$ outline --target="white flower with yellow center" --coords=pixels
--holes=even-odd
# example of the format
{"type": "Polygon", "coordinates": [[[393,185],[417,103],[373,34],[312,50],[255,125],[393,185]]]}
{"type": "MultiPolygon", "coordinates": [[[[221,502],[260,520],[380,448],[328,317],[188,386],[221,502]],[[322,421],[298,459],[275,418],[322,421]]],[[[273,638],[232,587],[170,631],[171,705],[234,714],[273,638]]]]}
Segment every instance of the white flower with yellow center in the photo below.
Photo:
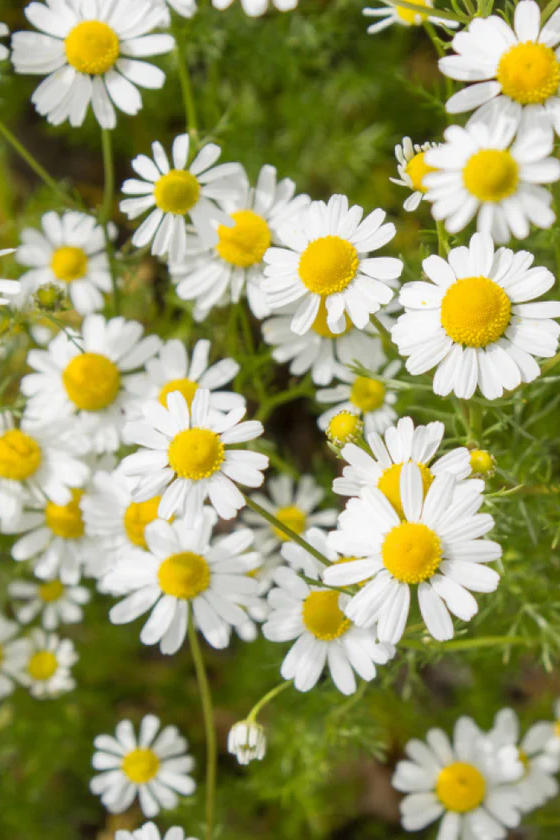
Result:
{"type": "Polygon", "coordinates": [[[174,40],[169,34],[149,34],[159,23],[161,13],[150,0],[115,0],[109,4],[94,0],[80,4],[69,0],[47,0],[47,4],[32,2],[24,10],[27,19],[39,32],[16,32],[12,38],[12,61],[17,73],[48,76],[33,93],[32,101],[38,112],[56,126],[68,120],[73,127],[82,126],[91,103],[94,115],[102,128],[113,129],[116,125],[115,107],[126,114],[135,115],[142,109],[142,98],[137,88],[158,89],[164,85],[165,75],[159,68],[138,59],[167,53],[174,48],[174,40]]]}
{"type": "Polygon", "coordinates": [[[300,302],[290,324],[292,331],[301,336],[312,328],[322,305],[326,308],[326,324],[333,333],[343,333],[347,327],[347,317],[359,329],[365,329],[369,322],[369,317],[392,299],[394,286],[402,271],[402,261],[389,257],[368,257],[368,253],[379,250],[395,236],[395,225],[384,223],[386,213],[380,209],[375,210],[362,221],[363,209],[358,206],[349,207],[346,196],[334,195],[327,204],[321,201],[314,201],[294,219],[280,227],[279,236],[286,247],[272,247],[264,254],[266,278],[262,286],[271,309],[275,310],[295,302],[300,302]]]}
{"type": "Polygon", "coordinates": [[[392,782],[397,790],[407,794],[401,804],[402,826],[407,831],[417,831],[442,818],[438,835],[439,840],[473,840],[481,838],[500,840],[508,836],[508,829],[517,826],[520,821],[520,806],[519,795],[502,772],[499,750],[492,747],[479,728],[470,718],[462,717],[455,723],[453,741],[440,729],[428,730],[425,743],[417,739],[410,740],[405,749],[407,759],[398,763],[392,782]]]}
{"type": "Polygon", "coordinates": [[[134,399],[126,390],[127,375],[143,366],[159,349],[160,339],[154,335],[143,337],[143,328],[140,323],[119,317],[106,321],[100,314],[90,314],[84,320],[80,332],[73,335],[63,332],[50,342],[47,350],[31,350],[28,355],[28,364],[35,372],[22,378],[21,390],[28,398],[28,414],[55,422],[65,417],[77,417],[79,422],[74,425],[87,439],[91,450],[97,453],[116,451],[121,443],[126,407],[134,399]]]}
{"type": "Polygon", "coordinates": [[[115,735],[98,735],[94,741],[95,751],[91,765],[102,773],[93,777],[90,783],[91,793],[100,796],[104,806],[110,813],[121,813],[127,810],[137,796],[141,810],[146,817],[156,816],[162,809],[172,809],[178,806],[179,796],[191,796],[197,787],[189,774],[194,766],[194,761],[187,751],[188,742],[174,725],[161,728],[160,720],[153,715],[146,715],[141,721],[137,737],[130,720],[121,720],[115,730],[115,735]]]}
{"type": "Polygon", "coordinates": [[[18,623],[8,620],[0,613],[0,700],[13,693],[22,661],[24,662],[28,647],[28,641],[18,636],[20,629],[18,623]]]}
{"type": "Polygon", "coordinates": [[[478,513],[484,498],[476,490],[454,497],[456,481],[452,474],[436,476],[426,494],[421,469],[410,460],[401,467],[399,486],[402,517],[379,488],[363,490],[361,498],[350,498],[345,511],[339,516],[338,530],[329,535],[331,547],[347,556],[366,558],[327,568],[323,575],[328,585],[343,586],[367,581],[346,607],[346,615],[360,627],[373,627],[376,623],[379,640],[396,644],[402,636],[407,622],[411,599],[411,586],[416,588],[421,615],[430,634],[439,641],[451,639],[455,632],[450,612],[467,623],[478,612],[478,605],[471,592],[493,592],[499,583],[499,574],[485,565],[501,558],[501,548],[496,542],[478,539],[494,527],[491,515],[478,513]]]}
{"type": "Polygon", "coordinates": [[[556,353],[560,328],[552,319],[560,317],[560,301],[534,301],[554,286],[554,276],[547,268],[533,265],[534,256],[526,251],[514,252],[503,247],[495,251],[490,235],[475,234],[467,247],[452,249],[446,259],[433,255],[423,261],[423,269],[430,282],[415,281],[404,284],[399,299],[405,309],[391,333],[401,355],[407,357],[406,369],[415,376],[437,367],[433,383],[434,392],[442,396],[454,392],[458,397],[469,399],[478,387],[486,399],[498,399],[505,392],[538,378],[540,369],[535,357],[550,358],[556,353]]]}
{"type": "MultiPolygon", "coordinates": [[[[22,290],[21,284],[19,280],[4,279],[0,279],[0,306],[13,303],[17,297],[21,294],[22,290]]],[[[15,249],[5,249],[0,251],[0,258],[8,255],[14,253],[15,249]]],[[[0,44],[0,51],[2,48],[0,44]]]]}
{"type": "MultiPolygon", "coordinates": [[[[318,417],[318,426],[323,431],[328,431],[332,420],[342,413],[349,412],[363,419],[366,435],[375,432],[382,434],[398,417],[393,407],[397,400],[397,394],[385,380],[394,378],[401,366],[400,362],[394,361],[379,371],[379,377],[359,375],[344,366],[337,366],[336,375],[339,383],[330,388],[318,390],[315,399],[320,403],[334,405],[318,417]]],[[[370,367],[370,359],[368,355],[367,362],[370,367]]]]}
{"type": "Polygon", "coordinates": [[[146,403],[143,409],[145,422],[130,422],[126,428],[126,439],[141,446],[137,453],[127,456],[122,463],[123,473],[138,479],[133,495],[133,501],[144,502],[156,495],[162,495],[158,508],[158,517],[168,519],[175,515],[184,517],[188,527],[194,527],[202,514],[203,503],[207,498],[221,518],[231,519],[246,503],[237,483],[250,487],[259,487],[263,481],[262,470],[268,466],[268,458],[260,453],[230,448],[232,444],[244,443],[259,437],[264,431],[260,421],[241,421],[247,409],[241,407],[221,416],[210,412],[210,392],[200,387],[196,392],[190,408],[181,392],[173,391],[167,397],[167,409],[156,401],[146,403]]]}
{"type": "Polygon", "coordinates": [[[398,179],[390,178],[393,183],[407,188],[413,192],[404,202],[403,207],[408,213],[416,210],[427,192],[427,188],[424,183],[424,177],[431,172],[436,171],[433,167],[428,166],[425,161],[425,152],[432,148],[436,148],[437,144],[428,142],[421,145],[412,143],[410,137],[404,137],[402,143],[395,146],[395,154],[397,161],[398,179]]]}
{"type": "MultiPolygon", "coordinates": [[[[241,0],[241,6],[246,15],[253,17],[258,17],[263,15],[268,10],[269,4],[269,0],[241,0]]],[[[271,0],[273,6],[279,11],[284,12],[293,10],[298,4],[298,0],[271,0]]],[[[234,0],[212,0],[212,4],[216,9],[223,10],[230,7],[234,0]]]]}
{"type": "Polygon", "coordinates": [[[364,7],[363,14],[368,17],[379,18],[377,22],[367,28],[367,34],[374,34],[383,30],[394,24],[407,27],[420,26],[426,22],[453,29],[460,25],[456,21],[442,19],[437,16],[437,9],[435,14],[430,13],[433,8],[433,0],[414,0],[415,5],[426,8],[426,12],[419,12],[403,7],[396,6],[388,0],[382,0],[383,4],[381,7],[364,7]]]}
{"type": "Polygon", "coordinates": [[[182,262],[187,252],[187,218],[191,221],[198,236],[210,247],[218,242],[217,225],[233,226],[234,222],[218,205],[228,199],[236,199],[243,187],[242,169],[238,163],[226,163],[214,166],[221,153],[220,147],[214,144],[204,145],[187,168],[190,142],[188,134],[182,134],[173,140],[171,164],[162,145],[158,141],[152,144],[153,160],[142,154],[132,160],[132,167],[142,180],[128,179],[122,185],[123,194],[135,196],[121,201],[120,209],[130,219],[135,219],[149,210],[149,214],[132,236],[132,244],[141,249],[151,243],[151,253],[158,256],[167,256],[171,263],[182,262]]]}
{"type": "Polygon", "coordinates": [[[211,541],[211,536],[216,517],[212,508],[206,508],[197,527],[190,529],[181,521],[170,523],[159,520],[146,527],[147,552],[133,551],[106,576],[107,590],[127,593],[127,597],[111,609],[109,618],[113,624],[127,624],[150,610],[150,616],[140,634],[141,643],[148,645],[159,643],[163,654],[173,654],[182,646],[186,635],[191,608],[195,625],[214,648],[225,648],[229,644],[232,626],[241,626],[248,620],[243,605],[257,600],[258,584],[248,573],[258,568],[261,561],[258,552],[248,551],[254,541],[250,529],[239,529],[228,536],[211,541]]]}
{"type": "Polygon", "coordinates": [[[172,13],[176,13],[179,17],[190,19],[197,13],[197,5],[196,0],[153,0],[154,5],[160,10],[160,21],[159,25],[163,27],[169,27],[172,22],[172,13]]]}
{"type": "MultiPolygon", "coordinates": [[[[377,643],[375,631],[359,629],[344,615],[344,608],[351,597],[331,589],[325,589],[317,579],[317,586],[306,583],[292,569],[280,568],[273,574],[277,586],[270,591],[268,597],[271,612],[263,627],[263,635],[270,641],[283,643],[296,640],[282,663],[281,674],[285,680],[294,680],[295,689],[304,692],[314,688],[326,666],[335,685],[345,695],[353,694],[357,687],[355,672],[362,680],[371,681],[376,675],[376,665],[385,664],[395,654],[392,646],[377,643]]],[[[308,577],[319,578],[317,572],[308,577]]]]}
{"type": "Polygon", "coordinates": [[[73,624],[80,623],[83,618],[82,606],[90,601],[89,591],[84,586],[66,586],[57,579],[38,583],[32,581],[14,580],[8,586],[8,594],[10,598],[17,602],[14,606],[14,611],[18,621],[23,624],[28,624],[40,615],[42,625],[45,630],[54,630],[61,624],[73,624]]]}
{"type": "Polygon", "coordinates": [[[541,228],[550,228],[555,219],[550,191],[540,185],[556,182],[560,177],[560,162],[550,156],[553,148],[553,139],[551,134],[535,127],[518,134],[514,141],[517,126],[513,119],[502,116],[493,121],[469,123],[466,127],[452,126],[445,130],[445,143],[425,152],[425,163],[436,170],[425,175],[423,181],[427,188],[426,199],[432,203],[432,214],[437,221],[444,221],[449,233],[458,233],[476,217],[478,230],[491,235],[496,243],[507,243],[511,237],[522,239],[528,236],[531,224],[541,228]]]}
{"type": "Polygon", "coordinates": [[[446,56],[439,61],[439,68],[446,75],[459,81],[472,83],[451,97],[446,106],[448,113],[461,113],[475,110],[473,117],[482,122],[494,119],[502,113],[513,117],[517,126],[530,127],[535,124],[547,131],[560,133],[560,12],[556,11],[541,29],[541,10],[535,0],[522,0],[515,6],[513,28],[508,25],[501,16],[494,15],[484,18],[476,18],[454,38],[452,45],[456,54],[446,56]]]}
{"type": "Polygon", "coordinates": [[[310,202],[307,195],[295,196],[295,183],[287,178],[277,182],[276,168],[266,165],[261,169],[254,188],[250,186],[245,172],[242,189],[236,199],[222,201],[221,205],[231,218],[234,226],[219,225],[217,229],[218,242],[209,252],[203,241],[190,238],[186,258],[182,263],[170,266],[172,280],[177,284],[177,294],[182,299],[195,301],[194,316],[197,321],[204,320],[213,307],[238,302],[244,292],[255,318],[262,319],[271,313],[261,286],[264,269],[263,257],[269,246],[281,244],[278,234],[279,227],[310,202]]]}
{"type": "MultiPolygon", "coordinates": [[[[170,827],[162,838],[158,829],[152,821],[144,824],[141,828],[131,832],[124,830],[117,830],[115,833],[115,840],[185,840],[185,830],[177,826],[170,827]]],[[[187,840],[198,840],[191,836],[187,840]]]]}
{"type": "Polygon", "coordinates": [[[71,668],[77,662],[79,657],[75,650],[73,642],[68,639],[60,639],[55,633],[46,633],[40,629],[34,629],[27,638],[27,646],[24,657],[20,662],[20,667],[17,674],[18,681],[24,686],[28,688],[32,696],[38,699],[54,698],[75,689],[75,681],[71,674],[71,668]]]}
{"type": "MultiPolygon", "coordinates": [[[[21,243],[16,252],[17,263],[30,268],[20,279],[23,291],[30,295],[43,285],[53,283],[65,290],[77,312],[83,315],[104,308],[103,293],[111,292],[111,276],[109,262],[105,249],[104,230],[91,215],[70,211],[61,215],[51,210],[41,220],[42,231],[31,228],[23,229],[21,236],[21,243]]],[[[116,229],[111,230],[114,239],[116,229]]]]}

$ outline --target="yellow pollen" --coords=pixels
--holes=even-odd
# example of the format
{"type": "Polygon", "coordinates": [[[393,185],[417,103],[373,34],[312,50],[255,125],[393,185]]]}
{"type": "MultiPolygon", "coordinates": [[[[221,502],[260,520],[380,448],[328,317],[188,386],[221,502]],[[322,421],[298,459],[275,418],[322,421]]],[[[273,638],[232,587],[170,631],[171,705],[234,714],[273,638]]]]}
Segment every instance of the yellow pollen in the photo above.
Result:
{"type": "Polygon", "coordinates": [[[156,496],[144,502],[137,503],[131,502],[124,513],[123,522],[125,531],[128,538],[134,545],[146,549],[147,545],[145,539],[145,528],[157,518],[157,512],[161,496],[156,496]]]}
{"type": "Polygon", "coordinates": [[[156,754],[149,748],[138,748],[125,755],[122,764],[122,770],[132,784],[145,784],[150,781],[157,775],[160,765],[160,761],[156,754]]]}
{"type": "Polygon", "coordinates": [[[208,589],[210,582],[210,567],[203,556],[190,552],[184,552],[169,556],[162,563],[158,572],[158,578],[161,589],[166,594],[179,599],[191,599],[208,589]]]}
{"type": "Polygon", "coordinates": [[[39,587],[39,598],[45,603],[52,603],[59,600],[62,596],[65,590],[64,586],[59,580],[54,580],[49,582],[41,584],[39,587]]]}
{"type": "MultiPolygon", "coordinates": [[[[275,515],[280,522],[288,527],[298,535],[304,533],[306,522],[306,513],[294,505],[289,505],[278,509],[275,515]]],[[[291,539],[286,535],[277,527],[273,527],[274,534],[282,541],[288,541],[291,539]]]]}
{"type": "Polygon", "coordinates": [[[463,182],[467,191],[481,202],[499,202],[515,193],[517,189],[519,178],[518,165],[508,150],[484,149],[472,155],[467,162],[463,170],[463,182]]]}
{"type": "Polygon", "coordinates": [[[484,347],[497,341],[505,332],[510,322],[511,312],[511,303],[506,293],[498,284],[486,277],[479,276],[459,279],[449,287],[443,298],[441,306],[441,325],[454,342],[471,347],[484,347]]]}
{"type": "Polygon", "coordinates": [[[235,223],[233,227],[219,226],[217,231],[219,240],[216,250],[223,260],[232,265],[243,268],[258,264],[262,261],[264,254],[271,245],[271,233],[267,223],[262,217],[251,210],[242,210],[231,213],[231,218],[235,223]]]}
{"type": "Polygon", "coordinates": [[[359,263],[357,251],[351,243],[337,236],[330,235],[311,241],[300,257],[298,270],[300,278],[309,291],[324,296],[336,293],[344,290],[356,276],[359,263]]]}
{"type": "Polygon", "coordinates": [[[117,397],[120,387],[120,374],[116,365],[104,355],[87,352],[74,357],[62,373],[62,380],[69,399],[80,409],[86,411],[100,411],[108,407],[117,397]]]}
{"type": "MultiPolygon", "coordinates": [[[[395,7],[397,15],[402,21],[409,25],[419,25],[428,19],[428,14],[418,13],[414,10],[403,7],[395,7]],[[418,17],[421,20],[417,20],[418,17]]],[[[431,8],[431,5],[425,0],[414,0],[415,5],[431,8]]]]}
{"type": "MultiPolygon", "coordinates": [[[[402,468],[402,464],[393,464],[392,466],[384,470],[378,482],[377,487],[384,495],[388,500],[401,519],[405,518],[400,493],[400,477],[402,468]]],[[[434,479],[434,476],[428,467],[422,463],[417,463],[421,473],[422,479],[424,498],[434,479]]]]}
{"type": "Polygon", "coordinates": [[[495,471],[496,462],[489,451],[476,449],[470,452],[470,463],[473,474],[489,477],[493,475],[495,471]]]}
{"type": "Polygon", "coordinates": [[[351,621],[345,617],[338,604],[339,594],[334,590],[313,592],[303,601],[302,619],[309,632],[322,641],[332,641],[342,636],[350,627],[351,621]]]}
{"type": "Polygon", "coordinates": [[[225,449],[218,434],[203,428],[193,428],[179,432],[171,442],[168,453],[169,464],[178,477],[194,480],[198,480],[209,477],[217,471],[223,462],[225,449]]]}
{"type": "Polygon", "coordinates": [[[381,551],[383,562],[387,570],[399,581],[410,584],[423,582],[432,576],[438,568],[442,558],[442,550],[440,541],[435,532],[423,524],[417,523],[403,522],[389,531],[384,540],[381,551]]]}
{"type": "Polygon", "coordinates": [[[187,170],[172,170],[161,178],[155,183],[154,195],[157,206],[166,213],[171,213],[177,215],[186,215],[197,202],[200,194],[200,185],[196,178],[187,170]]]}
{"type": "Polygon", "coordinates": [[[425,161],[425,152],[419,152],[409,161],[405,169],[406,173],[411,180],[413,190],[426,193],[427,189],[423,184],[424,177],[429,173],[437,171],[436,168],[427,165],[425,161]]]}
{"type": "Polygon", "coordinates": [[[501,58],[498,66],[497,79],[502,88],[502,93],[523,105],[544,103],[550,97],[557,94],[560,82],[560,67],[553,49],[543,44],[539,44],[529,41],[513,45],[501,58]]]}
{"type": "Polygon", "coordinates": [[[69,64],[81,73],[93,75],[101,75],[110,70],[118,60],[120,52],[119,38],[110,26],[101,21],[92,20],[82,22],[73,28],[65,40],[65,52],[69,64]]]}
{"type": "Polygon", "coordinates": [[[455,762],[446,767],[439,773],[436,783],[436,795],[447,811],[464,813],[475,810],[484,800],[486,789],[486,784],[484,778],[478,769],[470,764],[462,762],[455,762]]]}
{"type": "Polygon", "coordinates": [[[336,339],[347,333],[352,327],[352,323],[347,314],[345,312],[345,325],[341,333],[333,333],[328,326],[327,321],[327,313],[325,299],[321,298],[318,312],[311,328],[314,332],[324,338],[336,339]]]}
{"type": "Polygon", "coordinates": [[[42,460],[41,450],[37,442],[31,437],[18,429],[9,429],[0,438],[0,477],[8,480],[22,481],[32,476],[38,469],[42,460]]]}
{"type": "Polygon", "coordinates": [[[42,650],[32,655],[27,665],[28,672],[34,680],[45,681],[51,678],[57,670],[58,664],[55,654],[50,651],[42,650]]]}
{"type": "Polygon", "coordinates": [[[84,490],[72,489],[72,501],[66,505],[57,505],[49,501],[45,508],[45,516],[47,527],[57,536],[64,539],[78,539],[84,536],[85,528],[79,504],[84,490]]]}
{"type": "Polygon", "coordinates": [[[83,249],[71,246],[64,246],[55,250],[52,256],[51,263],[51,268],[56,278],[62,282],[69,283],[81,278],[86,274],[88,265],[88,259],[83,249]]]}
{"type": "Polygon", "coordinates": [[[172,380],[163,386],[158,397],[158,401],[167,409],[167,398],[170,393],[176,391],[181,392],[190,410],[198,385],[197,383],[186,378],[172,380]]]}
{"type": "Polygon", "coordinates": [[[378,410],[383,405],[386,391],[384,384],[378,380],[362,376],[358,376],[352,386],[350,397],[350,402],[358,408],[362,413],[366,413],[378,410]]]}
{"type": "Polygon", "coordinates": [[[363,422],[358,415],[348,411],[341,411],[332,418],[329,423],[326,432],[328,440],[335,445],[342,446],[347,443],[356,441],[361,434],[363,429],[363,422]]]}

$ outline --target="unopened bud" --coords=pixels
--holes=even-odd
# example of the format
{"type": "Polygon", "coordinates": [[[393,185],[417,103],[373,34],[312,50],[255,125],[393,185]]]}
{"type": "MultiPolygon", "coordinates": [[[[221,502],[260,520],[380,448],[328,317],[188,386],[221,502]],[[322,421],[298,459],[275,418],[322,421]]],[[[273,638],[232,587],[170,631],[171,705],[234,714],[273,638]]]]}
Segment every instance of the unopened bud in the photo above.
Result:
{"type": "Polygon", "coordinates": [[[349,411],[341,411],[334,416],[330,421],[326,430],[326,435],[328,439],[334,446],[341,447],[348,443],[354,443],[361,437],[363,430],[363,422],[359,416],[349,411]]]}
{"type": "Polygon", "coordinates": [[[489,478],[494,475],[496,468],[496,460],[489,451],[485,450],[475,449],[470,452],[470,460],[473,477],[489,478]]]}
{"type": "Polygon", "coordinates": [[[246,720],[236,723],[231,729],[228,736],[227,750],[230,754],[235,755],[239,764],[246,765],[255,760],[262,760],[266,752],[266,738],[264,728],[259,724],[252,721],[246,720]]]}
{"type": "Polygon", "coordinates": [[[39,287],[33,296],[33,301],[37,309],[49,312],[54,312],[69,309],[69,304],[67,296],[64,290],[54,283],[49,283],[39,287]]]}

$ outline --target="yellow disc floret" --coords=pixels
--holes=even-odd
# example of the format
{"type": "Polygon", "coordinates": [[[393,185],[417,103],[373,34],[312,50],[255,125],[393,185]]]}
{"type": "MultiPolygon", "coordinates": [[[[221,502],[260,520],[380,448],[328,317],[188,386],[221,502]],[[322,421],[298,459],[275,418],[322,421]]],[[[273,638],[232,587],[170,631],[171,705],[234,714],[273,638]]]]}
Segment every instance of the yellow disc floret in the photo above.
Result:
{"type": "Polygon", "coordinates": [[[103,410],[113,403],[118,394],[120,387],[120,374],[118,368],[109,358],[100,354],[87,352],[74,357],[62,373],[62,381],[69,399],[81,410],[93,412],[103,410]]]}
{"type": "Polygon", "coordinates": [[[198,388],[198,384],[195,382],[186,378],[181,378],[179,379],[172,380],[164,385],[161,389],[158,398],[159,403],[167,409],[167,399],[169,394],[177,390],[184,398],[190,410],[196,392],[198,388]]]}
{"type": "Polygon", "coordinates": [[[150,748],[138,748],[133,750],[124,757],[122,764],[122,771],[132,784],[145,784],[153,779],[157,775],[160,765],[160,761],[157,755],[150,748]]]}
{"type": "Polygon", "coordinates": [[[144,502],[137,503],[133,502],[129,504],[124,514],[123,521],[125,531],[128,538],[134,545],[146,549],[145,528],[157,518],[157,512],[161,497],[156,496],[144,502]]]}
{"type": "Polygon", "coordinates": [[[301,280],[309,291],[324,296],[343,291],[350,283],[356,275],[359,263],[357,251],[351,243],[337,236],[330,235],[311,241],[300,257],[298,272],[301,280]]]}
{"type": "Polygon", "coordinates": [[[89,20],[80,23],[73,28],[65,40],[65,50],[68,63],[80,73],[92,75],[101,75],[110,70],[118,60],[120,52],[119,39],[117,35],[109,25],[101,21],[89,20]]]}
{"type": "Polygon", "coordinates": [[[53,580],[48,582],[41,584],[38,591],[39,597],[44,603],[52,603],[57,601],[61,598],[65,591],[64,585],[58,580],[53,580]]]}
{"type": "Polygon", "coordinates": [[[378,410],[383,405],[386,391],[385,386],[382,382],[376,379],[363,376],[358,376],[352,385],[350,397],[350,402],[358,408],[362,413],[366,413],[378,410]]]}
{"type": "MultiPolygon", "coordinates": [[[[393,464],[392,466],[384,470],[378,481],[377,487],[389,501],[401,519],[405,518],[400,493],[400,478],[403,464],[393,464]]],[[[424,498],[434,479],[433,475],[429,468],[424,464],[418,463],[417,465],[420,470],[422,479],[424,498]]]]}
{"type": "Polygon", "coordinates": [[[439,773],[436,783],[436,795],[447,811],[459,813],[464,813],[474,810],[480,806],[484,799],[486,790],[485,780],[480,771],[471,764],[463,762],[455,762],[446,767],[439,773]]]}
{"type": "Polygon", "coordinates": [[[354,442],[361,436],[363,429],[363,422],[359,416],[349,411],[341,411],[332,418],[329,423],[326,432],[328,440],[336,446],[342,446],[347,443],[354,442]]]}
{"type": "Polygon", "coordinates": [[[244,268],[260,263],[265,253],[271,244],[271,233],[267,223],[262,217],[251,210],[242,210],[231,213],[231,218],[235,223],[233,227],[228,227],[220,224],[217,231],[219,239],[216,249],[224,261],[237,267],[244,268]]]}
{"type": "Polygon", "coordinates": [[[351,321],[345,312],[345,323],[344,327],[340,333],[333,333],[330,329],[327,323],[327,312],[325,299],[321,298],[319,308],[315,320],[312,325],[311,329],[320,336],[324,338],[336,339],[348,332],[353,326],[351,321]]]}
{"type": "Polygon", "coordinates": [[[186,215],[197,202],[200,194],[200,185],[196,178],[187,170],[172,170],[161,178],[155,183],[154,195],[157,206],[164,212],[179,215],[186,215]]]}
{"type": "Polygon", "coordinates": [[[32,476],[38,469],[42,460],[41,448],[37,442],[30,436],[18,429],[9,429],[0,438],[0,477],[8,480],[22,481],[32,476]]]}
{"type": "Polygon", "coordinates": [[[51,261],[51,268],[56,278],[61,281],[66,283],[70,283],[85,276],[88,265],[88,258],[82,248],[71,246],[64,246],[54,250],[51,261]]]}
{"type": "Polygon", "coordinates": [[[490,477],[494,474],[496,466],[496,461],[490,452],[486,450],[475,449],[470,452],[470,463],[473,475],[477,475],[483,477],[490,477]]]}
{"type": "Polygon", "coordinates": [[[308,631],[318,639],[324,641],[332,641],[340,637],[350,628],[351,622],[345,617],[338,604],[339,594],[333,590],[312,592],[303,603],[302,615],[304,624],[308,631]]]}
{"type": "Polygon", "coordinates": [[[53,652],[45,650],[41,650],[32,655],[27,665],[28,674],[35,680],[40,681],[45,681],[51,678],[56,672],[58,665],[57,658],[53,652]]]}
{"type": "Polygon", "coordinates": [[[198,480],[210,477],[219,469],[224,460],[225,454],[225,449],[220,439],[219,435],[208,429],[200,428],[191,428],[178,433],[171,442],[168,453],[170,466],[179,477],[194,480],[198,480]]]}
{"type": "MultiPolygon", "coordinates": [[[[395,9],[397,17],[407,25],[419,25],[428,19],[428,14],[420,13],[408,8],[397,6],[395,9]]],[[[431,3],[426,0],[414,0],[416,6],[423,6],[427,8],[431,8],[431,3]]]]}
{"type": "MultiPolygon", "coordinates": [[[[299,535],[304,532],[306,523],[306,513],[294,505],[290,505],[278,509],[275,515],[278,520],[299,535]]],[[[277,527],[273,527],[273,531],[278,538],[282,541],[289,541],[289,537],[277,527]]]]}
{"type": "Polygon", "coordinates": [[[426,194],[427,189],[423,184],[423,180],[426,175],[437,170],[433,167],[429,166],[425,161],[425,152],[419,152],[412,157],[406,166],[405,170],[406,174],[410,179],[412,183],[412,189],[426,194]]]}
{"type": "Polygon", "coordinates": [[[518,165],[508,150],[484,149],[472,155],[468,160],[463,171],[463,182],[467,191],[481,202],[499,202],[515,193],[517,189],[519,178],[519,170],[518,165]]]}
{"type": "Polygon", "coordinates": [[[45,508],[45,516],[46,524],[55,535],[64,539],[78,539],[84,536],[85,528],[80,507],[80,502],[84,490],[72,489],[72,499],[67,505],[58,505],[49,501],[45,508]]]}
{"type": "Polygon", "coordinates": [[[450,285],[444,296],[441,305],[441,325],[454,342],[471,347],[484,347],[497,341],[505,332],[510,322],[511,312],[511,302],[505,291],[496,283],[488,278],[480,276],[461,279],[450,285]]]}
{"type": "Polygon", "coordinates": [[[208,589],[210,582],[210,567],[203,556],[190,552],[184,552],[169,556],[162,563],[158,572],[158,578],[161,589],[166,594],[179,599],[191,599],[208,589]]]}
{"type": "Polygon", "coordinates": [[[423,582],[432,576],[438,568],[442,558],[442,548],[438,536],[426,525],[418,523],[403,522],[389,531],[384,540],[381,551],[383,562],[387,570],[399,581],[410,584],[423,582]]]}
{"type": "Polygon", "coordinates": [[[557,94],[560,82],[560,66],[553,49],[545,45],[529,41],[524,43],[518,43],[512,46],[501,58],[498,66],[497,79],[502,88],[502,93],[523,105],[544,103],[550,97],[557,94]]]}

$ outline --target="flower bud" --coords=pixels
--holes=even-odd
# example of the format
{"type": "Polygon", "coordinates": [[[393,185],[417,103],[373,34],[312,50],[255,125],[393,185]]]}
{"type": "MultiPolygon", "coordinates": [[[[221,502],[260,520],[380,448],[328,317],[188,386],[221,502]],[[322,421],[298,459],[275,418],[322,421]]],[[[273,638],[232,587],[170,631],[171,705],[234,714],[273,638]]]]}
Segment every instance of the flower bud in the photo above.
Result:
{"type": "Polygon", "coordinates": [[[230,754],[235,755],[239,764],[246,765],[255,760],[262,760],[266,751],[266,738],[264,728],[259,724],[252,721],[246,720],[236,723],[231,729],[228,736],[227,750],[230,754]]]}
{"type": "Polygon", "coordinates": [[[363,422],[359,416],[349,411],[341,411],[331,418],[326,431],[326,436],[331,443],[336,446],[341,447],[348,443],[354,443],[361,437],[363,430],[363,422]]]}
{"type": "Polygon", "coordinates": [[[473,477],[489,478],[494,475],[496,468],[496,461],[490,452],[486,450],[475,449],[470,452],[470,460],[473,477]]]}

